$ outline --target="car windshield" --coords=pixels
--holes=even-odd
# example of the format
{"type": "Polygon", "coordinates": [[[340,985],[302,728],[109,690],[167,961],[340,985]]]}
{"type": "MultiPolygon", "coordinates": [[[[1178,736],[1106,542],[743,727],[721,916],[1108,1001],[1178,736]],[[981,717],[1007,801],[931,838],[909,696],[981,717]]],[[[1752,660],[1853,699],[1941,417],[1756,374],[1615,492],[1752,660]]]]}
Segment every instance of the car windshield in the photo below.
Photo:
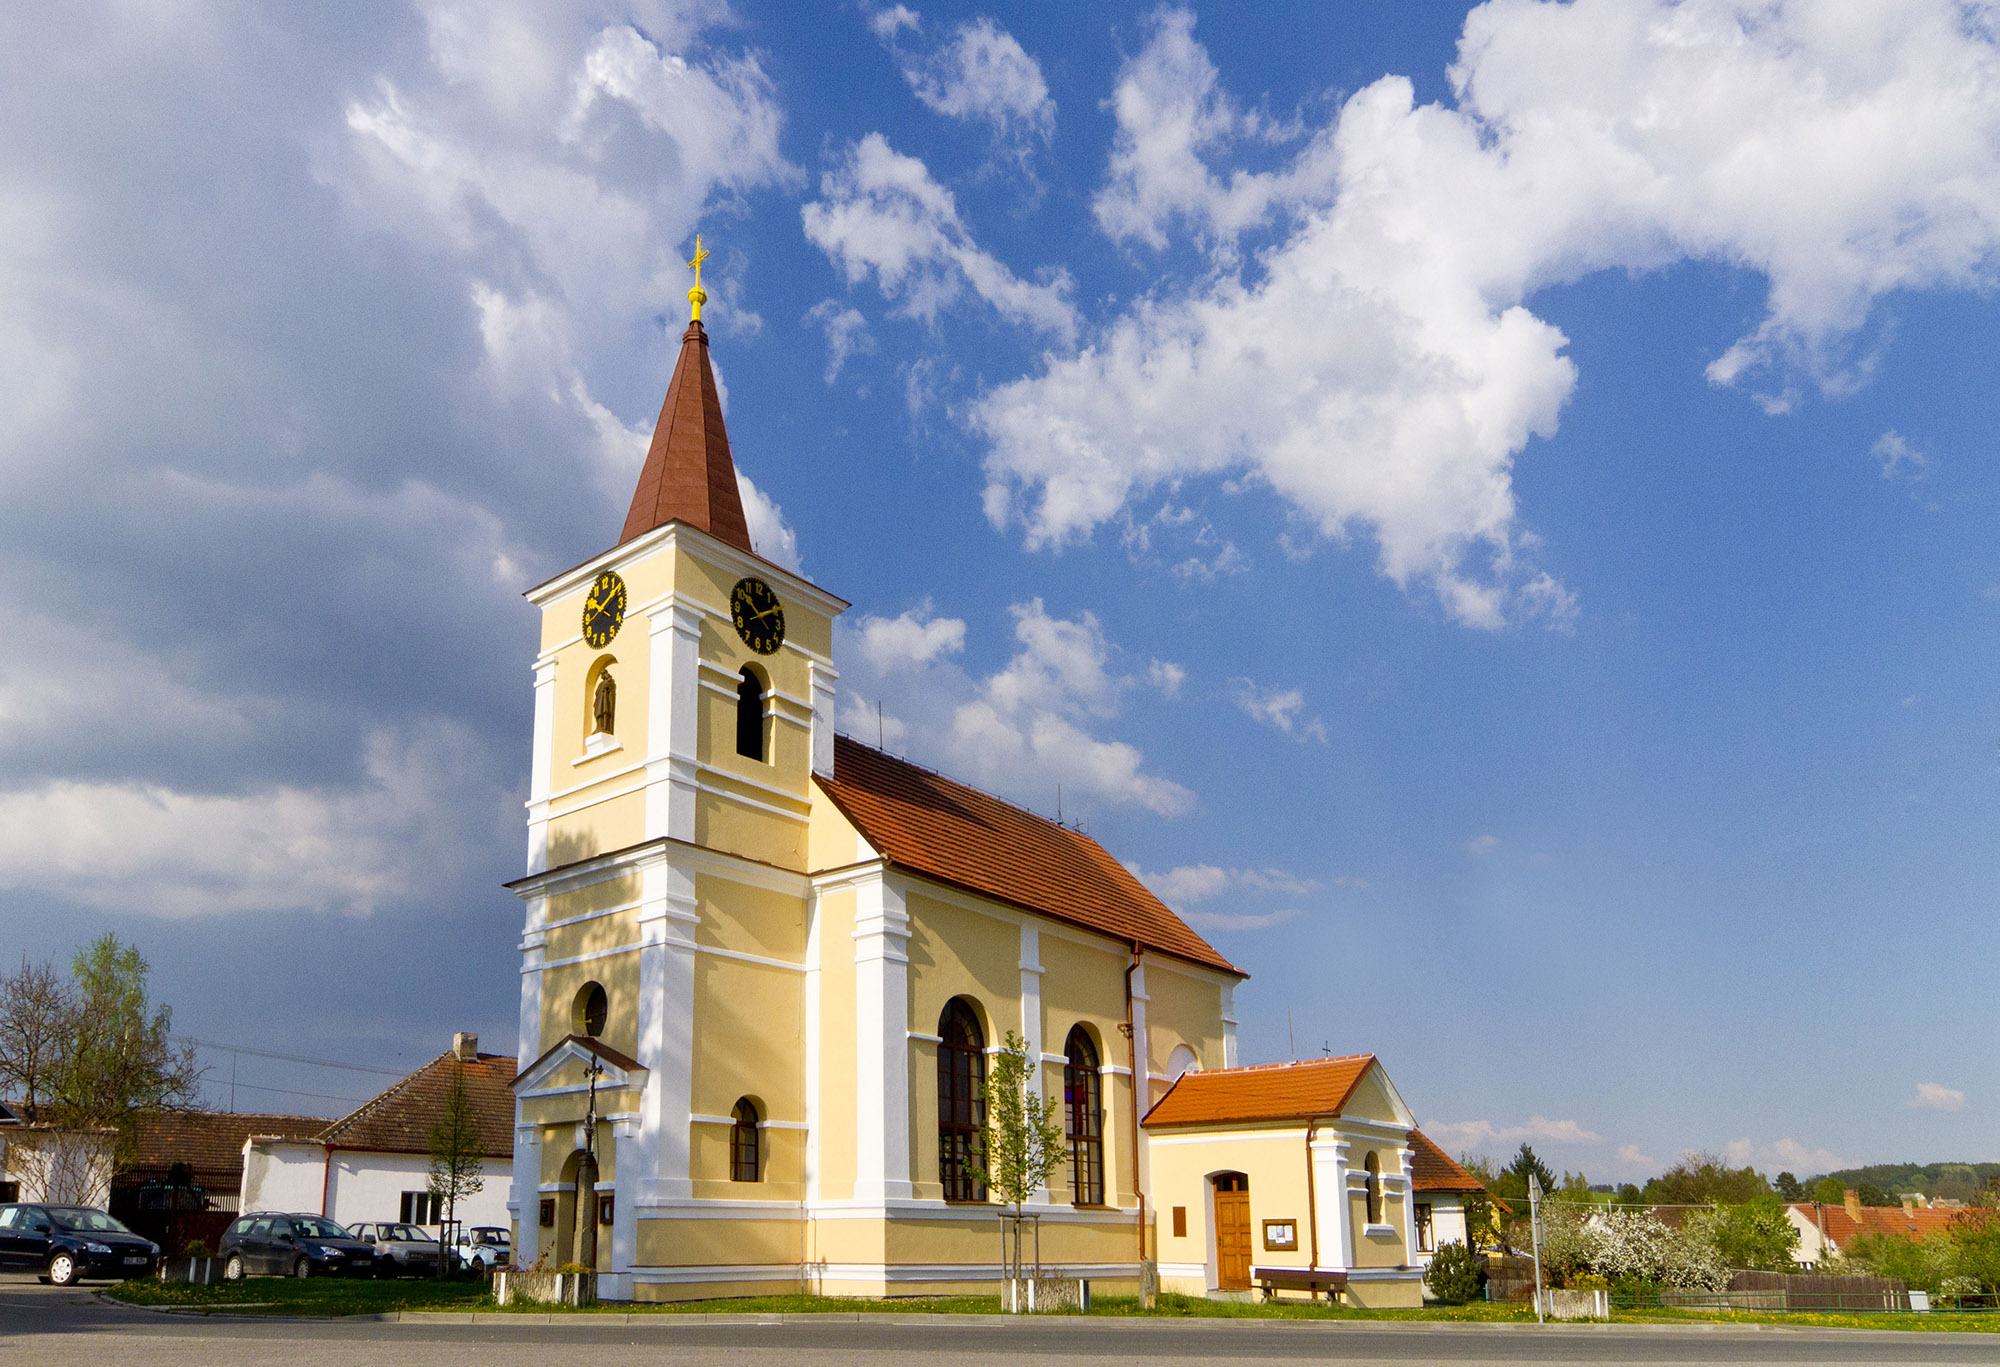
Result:
{"type": "Polygon", "coordinates": [[[431,1236],[421,1229],[410,1225],[401,1224],[385,1227],[384,1234],[388,1239],[403,1241],[431,1241],[431,1236]]]}
{"type": "Polygon", "coordinates": [[[496,1229],[480,1228],[472,1231],[473,1241],[481,1245],[504,1246],[510,1241],[507,1231],[496,1229]]]}
{"type": "Polygon", "coordinates": [[[320,1238],[347,1238],[351,1237],[346,1229],[335,1222],[321,1218],[308,1216],[293,1216],[293,1222],[296,1232],[303,1237],[320,1238]]]}
{"type": "Polygon", "coordinates": [[[84,1232],[100,1232],[130,1234],[131,1230],[118,1220],[104,1212],[87,1208],[51,1207],[49,1213],[55,1224],[64,1230],[84,1232]]]}

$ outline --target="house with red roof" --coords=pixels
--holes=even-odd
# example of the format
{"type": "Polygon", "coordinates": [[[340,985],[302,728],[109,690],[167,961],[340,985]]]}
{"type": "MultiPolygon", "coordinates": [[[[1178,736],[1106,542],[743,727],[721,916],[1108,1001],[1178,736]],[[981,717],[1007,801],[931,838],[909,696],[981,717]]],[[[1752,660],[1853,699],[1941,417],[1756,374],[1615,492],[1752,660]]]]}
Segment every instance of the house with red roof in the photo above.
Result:
{"type": "Polygon", "coordinates": [[[1802,1267],[1810,1269],[1834,1253],[1848,1248],[1858,1236],[1883,1236],[1917,1242],[1947,1232],[1957,1221],[1990,1219],[1990,1212],[1980,1208],[1948,1207],[1934,1208],[1918,1204],[1917,1198],[1906,1198],[1901,1205],[1892,1207],[1863,1206],[1856,1189],[1845,1190],[1843,1203],[1802,1202],[1786,1204],[1787,1217],[1801,1236],[1794,1256],[1802,1267]]]}

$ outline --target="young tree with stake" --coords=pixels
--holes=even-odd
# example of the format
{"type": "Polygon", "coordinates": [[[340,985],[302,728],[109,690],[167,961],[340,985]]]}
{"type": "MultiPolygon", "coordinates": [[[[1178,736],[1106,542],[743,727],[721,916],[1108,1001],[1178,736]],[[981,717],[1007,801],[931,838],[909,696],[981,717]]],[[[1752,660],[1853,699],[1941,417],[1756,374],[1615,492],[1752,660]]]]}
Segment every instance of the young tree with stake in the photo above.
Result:
{"type": "Polygon", "coordinates": [[[1056,1118],[1058,1103],[1051,1102],[1039,1085],[1039,1062],[1030,1058],[1024,1041],[1010,1030],[987,1077],[985,1143],[989,1189],[1011,1207],[1012,1246],[1008,1277],[1012,1309],[1022,1309],[1021,1283],[1023,1205],[1046,1185],[1048,1178],[1066,1161],[1066,1142],[1062,1126],[1056,1118]]]}

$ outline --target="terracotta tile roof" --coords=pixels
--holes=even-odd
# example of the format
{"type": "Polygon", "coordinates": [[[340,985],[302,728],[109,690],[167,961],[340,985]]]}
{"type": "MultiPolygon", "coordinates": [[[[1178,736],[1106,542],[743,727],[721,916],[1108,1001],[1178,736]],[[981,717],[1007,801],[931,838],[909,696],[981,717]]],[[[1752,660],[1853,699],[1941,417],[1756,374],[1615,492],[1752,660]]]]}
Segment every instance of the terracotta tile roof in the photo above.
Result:
{"type": "Polygon", "coordinates": [[[1806,1222],[1818,1226],[1823,1212],[1825,1236],[1843,1250],[1858,1235],[1885,1235],[1916,1242],[1946,1230],[1961,1218],[1982,1223],[1990,1217],[1990,1212],[1978,1207],[1906,1210],[1901,1207],[1859,1207],[1858,1217],[1843,1204],[1790,1203],[1789,1208],[1801,1212],[1806,1222]]]}
{"type": "Polygon", "coordinates": [[[1412,1155],[1412,1187],[1418,1191],[1464,1192],[1483,1190],[1483,1184],[1419,1131],[1413,1129],[1410,1136],[1412,1155]]]}
{"type": "Polygon", "coordinates": [[[839,810],[895,865],[977,893],[1201,965],[1245,977],[1091,838],[982,792],[844,737],[836,736],[834,777],[818,779],[839,810]]]}
{"type": "Polygon", "coordinates": [[[708,352],[708,342],[700,322],[690,322],[620,538],[620,545],[671,521],[684,522],[744,551],[753,551],[708,352]]]}
{"type": "Polygon", "coordinates": [[[1337,1117],[1363,1075],[1376,1063],[1373,1054],[1183,1074],[1141,1122],[1147,1129],[1177,1126],[1337,1117]]]}
{"type": "MultiPolygon", "coordinates": [[[[339,1148],[404,1153],[429,1153],[431,1130],[441,1116],[459,1059],[447,1051],[330,1126],[326,1126],[315,1138],[339,1148]]],[[[487,1157],[512,1157],[515,1099],[511,1087],[516,1071],[516,1058],[482,1053],[463,1063],[465,1084],[487,1157]]]]}
{"type": "Polygon", "coordinates": [[[164,1178],[173,1162],[186,1162],[192,1167],[195,1182],[207,1188],[234,1190],[240,1187],[243,1143],[252,1136],[268,1136],[300,1141],[313,1141],[328,1123],[325,1117],[256,1113],[224,1113],[167,1111],[140,1121],[135,1134],[136,1148],[134,1166],[121,1180],[152,1180],[164,1178]]]}

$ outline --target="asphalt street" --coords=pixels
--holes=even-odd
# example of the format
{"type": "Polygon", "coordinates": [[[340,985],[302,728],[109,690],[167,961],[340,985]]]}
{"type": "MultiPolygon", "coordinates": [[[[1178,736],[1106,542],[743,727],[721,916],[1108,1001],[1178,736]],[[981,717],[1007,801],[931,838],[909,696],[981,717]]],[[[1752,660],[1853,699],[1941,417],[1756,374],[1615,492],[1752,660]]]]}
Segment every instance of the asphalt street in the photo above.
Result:
{"type": "Polygon", "coordinates": [[[1334,1362],[1360,1364],[1640,1364],[1681,1367],[1752,1363],[1869,1364],[2000,1363],[2000,1336],[1828,1330],[1554,1326],[1548,1328],[1268,1321],[1020,1320],[964,1324],[903,1320],[706,1324],[654,1320],[632,1325],[573,1318],[562,1322],[501,1324],[260,1320],[162,1315],[103,1302],[90,1290],[55,1290],[24,1277],[0,1277],[0,1358],[10,1367],[89,1363],[94,1367],[215,1367],[282,1362],[291,1367],[416,1363],[446,1367],[543,1367],[566,1348],[585,1349],[595,1364],[668,1364],[720,1362],[778,1366],[896,1362],[957,1367],[1028,1360],[1104,1363],[1176,1361],[1334,1362]]]}

